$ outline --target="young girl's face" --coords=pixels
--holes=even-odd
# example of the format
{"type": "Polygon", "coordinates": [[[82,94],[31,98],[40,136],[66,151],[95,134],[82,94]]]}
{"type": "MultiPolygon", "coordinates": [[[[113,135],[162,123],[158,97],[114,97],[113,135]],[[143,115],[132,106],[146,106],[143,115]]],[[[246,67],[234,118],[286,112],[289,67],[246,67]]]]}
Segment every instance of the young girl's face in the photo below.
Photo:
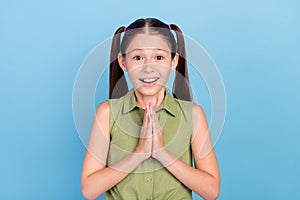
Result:
{"type": "Polygon", "coordinates": [[[177,66],[178,60],[178,53],[172,60],[170,48],[168,44],[161,35],[137,34],[130,43],[125,53],[125,58],[120,53],[118,58],[120,66],[123,70],[128,72],[129,77],[133,85],[134,89],[144,95],[150,96],[156,94],[163,89],[168,79],[170,72],[177,66]]]}

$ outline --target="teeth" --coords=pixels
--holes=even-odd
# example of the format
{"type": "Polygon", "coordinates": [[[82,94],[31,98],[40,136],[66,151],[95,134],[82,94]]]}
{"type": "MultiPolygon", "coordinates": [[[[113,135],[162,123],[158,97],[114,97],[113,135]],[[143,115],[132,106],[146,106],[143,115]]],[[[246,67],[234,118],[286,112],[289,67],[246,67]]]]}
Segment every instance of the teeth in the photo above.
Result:
{"type": "Polygon", "coordinates": [[[143,82],[150,83],[155,81],[157,79],[155,78],[146,78],[148,79],[143,79],[143,82]]]}

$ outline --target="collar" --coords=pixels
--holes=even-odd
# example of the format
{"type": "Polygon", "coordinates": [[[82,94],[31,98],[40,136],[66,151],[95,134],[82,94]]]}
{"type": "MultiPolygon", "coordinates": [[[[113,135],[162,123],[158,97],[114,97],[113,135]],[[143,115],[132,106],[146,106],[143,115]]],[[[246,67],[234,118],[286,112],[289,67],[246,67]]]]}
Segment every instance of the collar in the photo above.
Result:
{"type": "MultiPolygon", "coordinates": [[[[177,115],[176,114],[177,106],[176,108],[177,103],[175,98],[171,96],[169,92],[166,89],[165,91],[165,96],[163,101],[156,111],[157,112],[161,110],[166,110],[167,112],[173,116],[177,115]]],[[[135,94],[133,89],[131,89],[124,97],[123,114],[128,113],[135,109],[140,107],[137,105],[135,94]]]]}

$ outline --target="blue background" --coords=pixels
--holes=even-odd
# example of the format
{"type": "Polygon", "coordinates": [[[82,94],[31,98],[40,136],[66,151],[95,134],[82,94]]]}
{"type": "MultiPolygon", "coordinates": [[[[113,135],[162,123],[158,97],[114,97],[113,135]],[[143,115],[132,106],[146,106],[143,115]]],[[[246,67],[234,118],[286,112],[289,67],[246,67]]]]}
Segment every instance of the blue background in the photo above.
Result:
{"type": "Polygon", "coordinates": [[[37,1],[31,0],[27,1],[1,0],[0,5],[0,131],[1,135],[0,148],[1,163],[0,168],[0,199],[82,199],[80,188],[80,175],[85,148],[78,137],[72,114],[72,93],[77,71],[88,53],[100,42],[112,36],[115,29],[122,25],[127,25],[137,18],[150,16],[157,17],[166,22],[178,24],[186,34],[202,45],[208,52],[218,67],[223,78],[227,95],[227,111],[226,122],[220,138],[215,146],[221,172],[221,190],[220,199],[300,199],[299,183],[300,173],[300,122],[299,64],[300,60],[300,24],[299,1],[232,1],[154,1],[73,1],[67,0],[37,1]]]}

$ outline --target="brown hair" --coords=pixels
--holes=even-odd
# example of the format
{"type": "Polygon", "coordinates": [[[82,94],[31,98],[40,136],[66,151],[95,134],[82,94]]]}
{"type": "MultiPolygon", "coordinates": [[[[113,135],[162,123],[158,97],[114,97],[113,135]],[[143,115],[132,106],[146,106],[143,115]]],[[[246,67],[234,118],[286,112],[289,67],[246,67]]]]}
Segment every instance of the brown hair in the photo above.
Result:
{"type": "Polygon", "coordinates": [[[185,47],[184,38],[182,32],[178,26],[174,24],[168,25],[157,19],[153,18],[147,18],[145,19],[139,19],[135,21],[126,28],[123,26],[117,29],[113,36],[112,43],[110,58],[110,79],[109,94],[109,98],[118,98],[125,95],[128,91],[128,86],[125,78],[124,73],[120,66],[117,58],[119,53],[125,56],[126,49],[136,34],[140,33],[144,33],[149,30],[153,34],[157,34],[162,35],[169,45],[171,49],[171,55],[173,59],[177,51],[179,55],[179,59],[178,64],[176,68],[176,74],[173,86],[172,92],[174,97],[179,99],[184,100],[190,101],[191,99],[189,83],[187,65],[185,47]],[[176,41],[174,36],[170,30],[174,30],[176,34],[176,41]],[[125,32],[121,42],[120,43],[121,32],[125,32]]]}

